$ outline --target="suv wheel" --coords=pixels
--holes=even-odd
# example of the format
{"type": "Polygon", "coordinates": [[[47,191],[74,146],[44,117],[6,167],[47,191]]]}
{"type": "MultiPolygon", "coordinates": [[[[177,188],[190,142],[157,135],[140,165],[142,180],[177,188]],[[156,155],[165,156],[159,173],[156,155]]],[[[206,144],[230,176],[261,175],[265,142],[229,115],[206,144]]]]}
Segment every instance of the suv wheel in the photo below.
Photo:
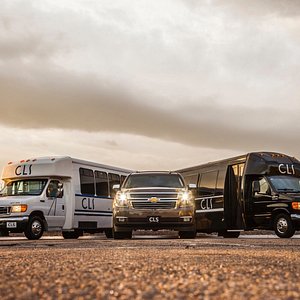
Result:
{"type": "Polygon", "coordinates": [[[195,232],[197,231],[179,231],[179,237],[182,239],[193,239],[195,238],[197,233],[195,232]]]}
{"type": "Polygon", "coordinates": [[[235,232],[234,230],[234,232],[230,232],[226,231],[225,233],[224,231],[221,235],[225,238],[238,238],[240,236],[240,232],[239,231],[235,232]]]}
{"type": "Polygon", "coordinates": [[[122,232],[118,232],[114,231],[113,234],[113,238],[116,239],[131,239],[132,237],[132,231],[122,232]]]}
{"type": "Polygon", "coordinates": [[[107,229],[104,231],[106,238],[113,238],[113,232],[112,228],[108,229],[107,229]]]}

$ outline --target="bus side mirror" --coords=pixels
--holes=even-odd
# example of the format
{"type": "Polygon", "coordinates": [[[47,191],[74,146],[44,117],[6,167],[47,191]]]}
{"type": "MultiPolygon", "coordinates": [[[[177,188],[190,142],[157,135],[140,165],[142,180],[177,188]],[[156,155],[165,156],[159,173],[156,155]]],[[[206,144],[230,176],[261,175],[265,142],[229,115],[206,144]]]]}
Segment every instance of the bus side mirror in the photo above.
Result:
{"type": "Polygon", "coordinates": [[[112,188],[114,188],[112,189],[116,191],[120,189],[120,184],[114,184],[112,188]]]}
{"type": "Polygon", "coordinates": [[[260,191],[260,186],[259,181],[254,181],[252,185],[253,191],[253,193],[259,193],[260,191]]]}
{"type": "Polygon", "coordinates": [[[58,187],[57,198],[62,198],[64,193],[63,188],[63,183],[58,183],[58,187]]]}
{"type": "Polygon", "coordinates": [[[196,189],[197,188],[196,184],[188,184],[188,188],[191,189],[196,189]]]}

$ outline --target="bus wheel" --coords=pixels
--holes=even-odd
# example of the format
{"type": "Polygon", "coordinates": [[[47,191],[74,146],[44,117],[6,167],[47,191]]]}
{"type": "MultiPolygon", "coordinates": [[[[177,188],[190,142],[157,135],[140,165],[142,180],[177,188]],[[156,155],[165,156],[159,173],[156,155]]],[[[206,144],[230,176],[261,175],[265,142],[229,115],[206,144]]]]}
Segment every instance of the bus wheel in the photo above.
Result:
{"type": "Polygon", "coordinates": [[[80,231],[76,230],[74,231],[63,231],[62,234],[65,240],[66,239],[77,239],[82,235],[80,231]]]}
{"type": "Polygon", "coordinates": [[[35,240],[39,239],[43,235],[44,229],[44,224],[42,219],[38,216],[32,216],[30,218],[26,228],[24,232],[25,236],[30,240],[35,240]]]}
{"type": "Polygon", "coordinates": [[[178,232],[180,239],[193,239],[195,238],[197,233],[195,232],[197,231],[179,231],[179,234],[178,232]]]}
{"type": "Polygon", "coordinates": [[[225,231],[227,232],[222,233],[222,236],[225,238],[238,238],[240,236],[240,232],[239,231],[229,232],[225,231]]]}
{"type": "Polygon", "coordinates": [[[132,237],[132,231],[124,232],[118,232],[114,231],[113,234],[113,238],[116,239],[131,239],[132,237]]]}
{"type": "Polygon", "coordinates": [[[113,238],[113,232],[112,227],[111,229],[107,229],[104,231],[105,233],[106,238],[113,238]]]}
{"type": "Polygon", "coordinates": [[[292,221],[288,215],[283,213],[277,215],[274,220],[274,229],[277,236],[281,238],[289,238],[293,236],[295,232],[295,229],[293,225],[292,221]]]}

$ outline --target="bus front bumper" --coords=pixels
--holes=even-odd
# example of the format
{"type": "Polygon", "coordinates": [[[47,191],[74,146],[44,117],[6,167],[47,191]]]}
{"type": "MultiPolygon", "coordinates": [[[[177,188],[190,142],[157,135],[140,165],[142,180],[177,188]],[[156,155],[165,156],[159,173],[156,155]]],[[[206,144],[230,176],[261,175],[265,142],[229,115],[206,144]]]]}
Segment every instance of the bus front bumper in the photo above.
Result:
{"type": "Polygon", "coordinates": [[[0,230],[7,230],[11,232],[23,232],[25,229],[27,225],[29,218],[28,216],[21,216],[19,217],[15,216],[17,217],[0,217],[0,230]]]}

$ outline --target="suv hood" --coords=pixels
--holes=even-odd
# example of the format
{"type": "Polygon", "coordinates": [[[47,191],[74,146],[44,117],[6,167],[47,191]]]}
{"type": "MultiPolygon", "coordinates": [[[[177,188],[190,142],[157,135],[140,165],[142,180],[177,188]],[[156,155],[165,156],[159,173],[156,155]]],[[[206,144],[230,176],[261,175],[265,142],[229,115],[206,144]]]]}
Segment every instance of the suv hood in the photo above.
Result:
{"type": "Polygon", "coordinates": [[[149,194],[151,197],[151,195],[162,194],[176,193],[188,191],[187,190],[186,188],[170,188],[154,187],[148,188],[142,187],[144,188],[136,188],[122,189],[121,191],[124,193],[144,194],[149,194]]]}

